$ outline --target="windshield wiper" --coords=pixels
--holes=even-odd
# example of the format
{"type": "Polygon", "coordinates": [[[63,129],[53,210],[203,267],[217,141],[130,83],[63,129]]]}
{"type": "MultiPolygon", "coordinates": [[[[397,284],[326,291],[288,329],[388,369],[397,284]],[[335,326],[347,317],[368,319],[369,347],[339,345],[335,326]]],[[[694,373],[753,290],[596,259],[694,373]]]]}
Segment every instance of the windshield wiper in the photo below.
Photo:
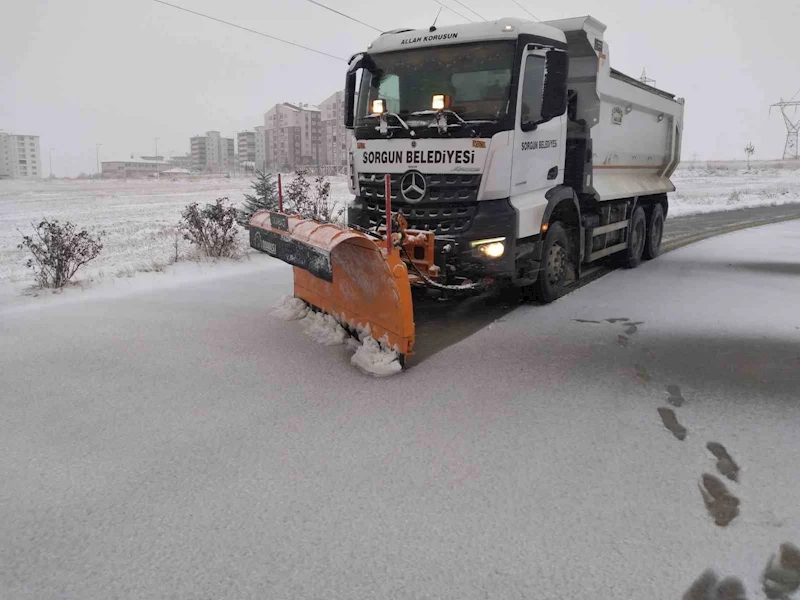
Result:
{"type": "MultiPolygon", "coordinates": [[[[491,123],[498,122],[495,120],[487,120],[483,119],[465,120],[454,111],[450,109],[438,110],[433,110],[432,109],[412,112],[409,116],[430,116],[434,117],[434,121],[428,126],[431,128],[437,128],[441,133],[445,133],[452,127],[462,127],[476,124],[491,123]],[[455,117],[457,123],[448,123],[447,119],[448,115],[455,117]]],[[[477,134],[474,128],[470,128],[473,134],[477,134]]]]}
{"type": "Polygon", "coordinates": [[[364,118],[370,119],[375,118],[379,119],[379,125],[374,128],[382,133],[380,134],[386,135],[390,129],[399,129],[401,128],[407,131],[411,131],[411,129],[407,123],[396,113],[392,112],[387,112],[385,113],[368,115],[364,118]],[[390,116],[396,119],[400,126],[400,127],[388,125],[388,118],[390,116]]]}

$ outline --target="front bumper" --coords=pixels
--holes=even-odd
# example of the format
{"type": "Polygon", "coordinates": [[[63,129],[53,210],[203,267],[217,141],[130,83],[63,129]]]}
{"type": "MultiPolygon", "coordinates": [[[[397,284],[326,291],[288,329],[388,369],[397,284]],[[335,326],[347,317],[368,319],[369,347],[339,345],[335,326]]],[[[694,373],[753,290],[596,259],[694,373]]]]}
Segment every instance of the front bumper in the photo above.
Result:
{"type": "MultiPolygon", "coordinates": [[[[516,275],[515,257],[517,252],[517,213],[508,199],[475,201],[470,224],[457,233],[442,233],[436,230],[436,241],[435,245],[437,264],[448,281],[457,278],[477,280],[487,277],[498,279],[514,279],[516,275]],[[480,253],[478,249],[471,246],[472,241],[491,239],[504,237],[505,251],[500,258],[490,258],[480,253]]],[[[375,222],[374,211],[365,210],[366,204],[363,198],[356,197],[348,208],[348,224],[364,228],[369,228],[384,224],[375,222]]],[[[414,228],[414,218],[409,218],[409,228],[414,228]]],[[[431,206],[424,205],[429,212],[431,206]]],[[[449,207],[441,207],[444,212],[449,207]]]]}

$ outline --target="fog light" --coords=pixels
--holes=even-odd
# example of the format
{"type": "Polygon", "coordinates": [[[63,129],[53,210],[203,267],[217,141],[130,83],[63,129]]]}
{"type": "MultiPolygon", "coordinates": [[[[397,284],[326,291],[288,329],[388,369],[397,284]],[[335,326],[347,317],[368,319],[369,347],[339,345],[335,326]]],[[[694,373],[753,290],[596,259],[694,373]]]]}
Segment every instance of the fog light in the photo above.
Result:
{"type": "Polygon", "coordinates": [[[481,254],[489,258],[499,258],[503,256],[505,249],[504,243],[505,239],[503,236],[499,238],[495,238],[482,240],[478,240],[471,242],[472,248],[476,248],[481,254]]]}
{"type": "Polygon", "coordinates": [[[481,246],[481,249],[485,255],[491,258],[500,258],[504,253],[504,244],[501,242],[495,242],[487,245],[481,246]]]}

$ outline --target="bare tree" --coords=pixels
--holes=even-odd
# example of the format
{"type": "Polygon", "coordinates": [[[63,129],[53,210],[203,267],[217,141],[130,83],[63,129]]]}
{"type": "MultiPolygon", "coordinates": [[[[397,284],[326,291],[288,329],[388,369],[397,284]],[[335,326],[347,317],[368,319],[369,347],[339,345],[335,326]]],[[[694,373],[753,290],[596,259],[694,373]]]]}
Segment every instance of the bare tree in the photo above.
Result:
{"type": "Polygon", "coordinates": [[[751,155],[755,153],[755,148],[752,143],[751,141],[745,148],[744,150],[746,154],[747,160],[747,166],[748,172],[750,169],[750,159],[751,155]]]}

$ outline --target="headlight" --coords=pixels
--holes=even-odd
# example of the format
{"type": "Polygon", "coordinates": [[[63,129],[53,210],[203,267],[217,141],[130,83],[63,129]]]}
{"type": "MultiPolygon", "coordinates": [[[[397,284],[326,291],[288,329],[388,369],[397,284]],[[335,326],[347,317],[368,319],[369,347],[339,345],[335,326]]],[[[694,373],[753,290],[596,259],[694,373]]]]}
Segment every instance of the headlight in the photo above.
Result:
{"type": "Polygon", "coordinates": [[[472,241],[470,244],[473,249],[477,249],[480,254],[489,258],[497,259],[503,256],[505,249],[505,237],[495,238],[472,241]]]}

